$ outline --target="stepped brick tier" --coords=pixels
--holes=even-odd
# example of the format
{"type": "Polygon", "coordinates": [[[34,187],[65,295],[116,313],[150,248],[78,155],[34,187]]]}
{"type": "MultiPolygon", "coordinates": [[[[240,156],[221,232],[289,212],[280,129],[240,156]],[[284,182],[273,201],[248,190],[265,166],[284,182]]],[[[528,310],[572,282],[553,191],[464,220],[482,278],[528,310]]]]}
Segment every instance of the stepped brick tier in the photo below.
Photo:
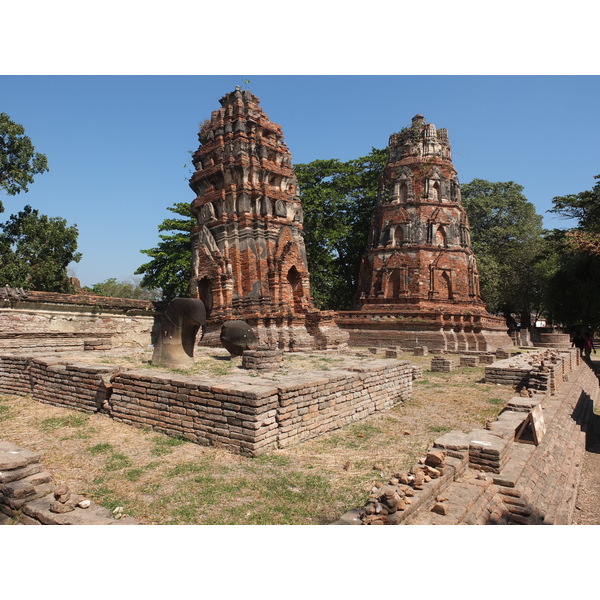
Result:
{"type": "Polygon", "coordinates": [[[432,350],[465,350],[492,351],[499,347],[512,345],[504,320],[489,315],[480,296],[477,263],[471,247],[468,217],[462,205],[457,173],[452,163],[447,131],[426,123],[423,116],[415,115],[410,126],[390,136],[388,161],[381,178],[378,203],[373,213],[367,248],[360,268],[357,297],[358,311],[340,313],[336,322],[349,332],[351,345],[401,345],[408,348],[425,345],[432,350]]]}
{"type": "Polygon", "coordinates": [[[271,122],[260,107],[258,97],[239,88],[220,99],[221,107],[202,125],[199,135],[201,145],[193,157],[195,171],[189,185],[197,195],[191,206],[198,223],[192,232],[193,262],[191,287],[193,296],[203,301],[209,313],[204,342],[218,344],[218,328],[226,320],[243,319],[255,329],[261,344],[285,350],[328,349],[346,346],[349,335],[336,326],[333,313],[317,311],[312,301],[303,235],[303,213],[289,151],[284,142],[281,127],[271,122]]]}

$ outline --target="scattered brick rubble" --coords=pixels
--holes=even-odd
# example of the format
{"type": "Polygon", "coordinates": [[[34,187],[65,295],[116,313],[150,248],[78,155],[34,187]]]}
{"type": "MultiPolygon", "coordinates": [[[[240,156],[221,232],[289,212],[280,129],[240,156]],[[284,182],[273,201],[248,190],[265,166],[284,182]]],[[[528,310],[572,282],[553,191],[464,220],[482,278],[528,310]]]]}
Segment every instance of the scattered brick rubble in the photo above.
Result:
{"type": "Polygon", "coordinates": [[[379,484],[374,486],[366,504],[358,513],[358,518],[365,524],[397,524],[401,522],[403,513],[412,505],[417,492],[423,490],[426,483],[432,480],[437,479],[444,474],[446,458],[445,452],[438,450],[432,450],[416,465],[407,472],[401,472],[394,475],[387,484],[379,484]]]}

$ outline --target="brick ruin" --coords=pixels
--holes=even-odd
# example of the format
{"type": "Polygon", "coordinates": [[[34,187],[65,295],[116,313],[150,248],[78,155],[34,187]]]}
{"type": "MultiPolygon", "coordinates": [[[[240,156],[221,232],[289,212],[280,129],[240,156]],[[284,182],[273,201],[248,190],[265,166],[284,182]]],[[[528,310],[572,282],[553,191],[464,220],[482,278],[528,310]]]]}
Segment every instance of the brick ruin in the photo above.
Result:
{"type": "Polygon", "coordinates": [[[367,249],[362,261],[359,275],[357,297],[358,311],[341,312],[336,322],[350,333],[351,345],[400,345],[408,348],[424,345],[433,350],[460,351],[464,350],[493,351],[499,347],[512,345],[503,320],[489,315],[480,296],[477,263],[471,247],[468,217],[461,203],[460,186],[452,161],[447,131],[426,123],[423,115],[415,115],[410,126],[390,136],[388,161],[381,178],[377,205],[373,213],[367,249]]]}
{"type": "MultiPolygon", "coordinates": [[[[568,525],[572,522],[586,445],[586,436],[594,416],[594,406],[600,396],[600,389],[597,376],[580,358],[576,349],[541,351],[522,360],[534,374],[544,362],[553,364],[553,370],[549,378],[543,381],[527,381],[527,392],[510,399],[496,421],[488,423],[484,429],[476,429],[469,432],[451,431],[436,439],[427,453],[407,471],[393,474],[386,483],[376,483],[363,507],[348,511],[334,524],[345,525],[434,525],[480,524],[568,525]],[[535,413],[537,436],[527,436],[525,426],[535,413]]],[[[501,361],[492,369],[486,369],[486,381],[495,381],[502,385],[516,385],[513,379],[490,379],[499,370],[525,371],[518,364],[501,361]]]]}
{"type": "MultiPolygon", "coordinates": [[[[486,381],[534,391],[531,395],[514,397],[496,423],[468,433],[452,432],[436,440],[432,449],[410,472],[395,474],[387,485],[376,487],[364,507],[339,519],[345,524],[569,523],[572,513],[585,442],[585,429],[600,392],[595,375],[583,364],[576,350],[544,351],[534,356],[512,357],[504,320],[488,315],[480,296],[476,261],[470,245],[468,218],[461,203],[459,182],[451,158],[447,132],[415,116],[412,126],[390,137],[389,161],[384,171],[358,284],[358,310],[336,313],[316,310],[311,297],[302,228],[302,208],[288,150],[280,128],[266,117],[253,94],[238,88],[221,99],[221,106],[201,128],[190,186],[197,195],[191,206],[198,223],[192,233],[193,261],[192,295],[204,301],[209,317],[206,342],[218,344],[218,329],[226,320],[243,319],[257,331],[262,347],[243,353],[242,373],[218,379],[99,364],[69,352],[147,347],[161,307],[141,301],[0,289],[0,393],[31,396],[40,402],[108,416],[119,421],[252,456],[293,445],[389,408],[410,398],[413,380],[422,376],[422,368],[397,359],[407,347],[417,354],[459,352],[461,366],[474,366],[500,359],[486,368],[486,381]],[[310,371],[277,381],[268,375],[281,369],[284,351],[343,349],[350,345],[386,349],[386,360],[371,360],[323,372],[310,371]],[[539,404],[548,429],[538,446],[519,443],[514,433],[539,404]],[[548,469],[551,460],[561,469],[548,469]]],[[[56,488],[35,454],[0,442],[0,517],[21,514],[26,524],[114,523],[115,516],[80,503],[80,497],[56,488]]],[[[453,371],[457,361],[434,355],[430,370],[453,371]]],[[[554,337],[539,345],[556,346],[554,337]]]]}
{"type": "Polygon", "coordinates": [[[208,311],[206,341],[212,343],[221,324],[228,319],[243,319],[255,329],[261,344],[286,350],[339,348],[347,344],[348,334],[338,329],[334,321],[334,313],[319,311],[314,307],[309,284],[309,274],[303,237],[303,213],[289,151],[283,140],[282,129],[265,115],[256,96],[239,88],[220,99],[221,107],[202,125],[199,135],[200,146],[192,159],[196,168],[189,185],[197,195],[191,206],[199,224],[192,231],[193,262],[191,287],[193,296],[202,299],[208,311]]]}

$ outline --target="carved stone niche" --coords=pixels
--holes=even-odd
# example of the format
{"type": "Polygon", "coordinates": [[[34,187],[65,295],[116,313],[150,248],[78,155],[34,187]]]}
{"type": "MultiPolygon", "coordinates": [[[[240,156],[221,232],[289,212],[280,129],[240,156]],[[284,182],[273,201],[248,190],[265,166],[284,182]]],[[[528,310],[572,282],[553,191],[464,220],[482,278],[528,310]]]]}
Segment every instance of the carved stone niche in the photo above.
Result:
{"type": "Polygon", "coordinates": [[[170,368],[183,368],[192,366],[194,362],[194,352],[198,330],[206,324],[206,312],[204,304],[200,299],[190,298],[176,298],[171,301],[162,317],[159,331],[154,346],[152,364],[170,368]]]}

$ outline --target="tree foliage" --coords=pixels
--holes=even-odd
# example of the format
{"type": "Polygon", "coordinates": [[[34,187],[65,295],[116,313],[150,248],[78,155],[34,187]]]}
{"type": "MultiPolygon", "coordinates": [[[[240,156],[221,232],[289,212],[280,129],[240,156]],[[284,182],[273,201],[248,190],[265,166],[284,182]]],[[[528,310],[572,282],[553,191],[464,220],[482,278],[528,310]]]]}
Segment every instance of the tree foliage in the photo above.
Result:
{"type": "Polygon", "coordinates": [[[72,262],[80,262],[81,254],[77,252],[78,231],[76,225],[68,226],[65,219],[40,215],[39,211],[28,205],[16,215],[12,215],[1,227],[0,238],[0,284],[26,289],[51,292],[72,293],[74,290],[67,272],[67,266],[72,262]]]}
{"type": "Polygon", "coordinates": [[[553,198],[553,207],[550,211],[564,218],[577,220],[577,225],[569,231],[555,230],[554,235],[557,241],[557,252],[560,267],[550,281],[549,290],[549,311],[553,319],[573,329],[589,329],[594,331],[600,329],[600,182],[597,182],[592,189],[576,194],[553,198]]]}
{"type": "Polygon", "coordinates": [[[356,287],[361,258],[366,248],[371,216],[376,200],[380,176],[387,158],[387,149],[372,149],[368,155],[345,162],[336,159],[316,160],[310,163],[295,165],[294,169],[299,183],[301,200],[305,216],[304,227],[307,257],[311,278],[311,291],[317,305],[322,309],[342,310],[351,308],[356,287]]]}
{"type": "Polygon", "coordinates": [[[152,301],[158,300],[161,295],[161,291],[156,289],[150,289],[146,288],[141,285],[141,278],[132,278],[128,280],[118,280],[115,278],[110,278],[102,282],[97,283],[86,289],[92,293],[107,297],[123,298],[127,298],[152,301]]]}
{"type": "Polygon", "coordinates": [[[548,279],[557,266],[550,242],[546,238],[541,215],[537,214],[534,205],[523,195],[523,187],[513,182],[491,182],[475,178],[472,182],[461,185],[462,201],[468,215],[471,229],[472,248],[478,261],[482,297],[491,312],[501,312],[507,315],[513,313],[522,314],[524,318],[532,312],[540,314],[545,304],[548,279]]]}
{"type": "MultiPolygon", "coordinates": [[[[25,135],[25,131],[23,126],[12,121],[7,113],[0,113],[0,188],[10,195],[16,195],[22,191],[28,192],[28,184],[33,183],[33,176],[48,171],[47,160],[46,156],[35,151],[34,147],[29,137],[25,135]]],[[[0,201],[0,213],[5,209],[0,201]]]]}
{"type": "Polygon", "coordinates": [[[190,293],[190,287],[192,256],[190,233],[196,222],[192,215],[189,203],[179,202],[168,208],[168,210],[184,218],[173,218],[165,219],[158,227],[159,232],[169,232],[158,234],[161,240],[157,247],[140,251],[149,256],[151,260],[143,264],[135,271],[135,275],[143,275],[140,285],[145,288],[161,290],[163,300],[167,301],[177,297],[188,297],[190,293]]]}

